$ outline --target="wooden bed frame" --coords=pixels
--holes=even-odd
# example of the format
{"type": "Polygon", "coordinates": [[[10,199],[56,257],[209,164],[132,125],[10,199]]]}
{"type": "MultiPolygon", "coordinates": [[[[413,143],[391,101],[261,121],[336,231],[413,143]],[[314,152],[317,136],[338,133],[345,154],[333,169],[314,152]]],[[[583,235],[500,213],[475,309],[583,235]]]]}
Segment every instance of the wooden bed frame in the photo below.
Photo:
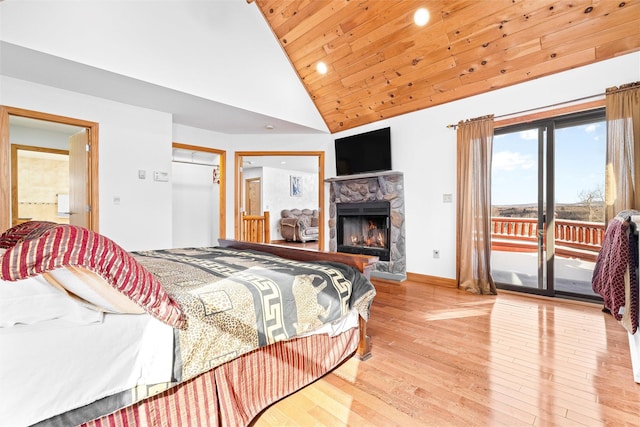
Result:
{"type": "MultiPolygon", "coordinates": [[[[251,425],[252,420],[263,410],[278,400],[301,389],[354,355],[363,361],[371,357],[370,341],[366,333],[366,321],[359,316],[359,330],[350,329],[334,337],[323,334],[304,337],[301,345],[298,340],[282,341],[243,355],[175,386],[104,416],[84,423],[82,427],[121,427],[141,424],[143,419],[158,425],[251,425]],[[253,387],[246,387],[245,372],[253,372],[252,377],[261,384],[268,384],[257,393],[253,387]],[[317,353],[318,361],[308,359],[306,351],[317,353]],[[295,375],[286,374],[292,366],[298,366],[295,375]]],[[[352,266],[368,277],[378,258],[373,256],[355,255],[333,252],[316,251],[285,246],[224,239],[219,239],[219,246],[230,249],[259,251],[298,261],[333,261],[352,266]]],[[[67,422],[60,425],[80,424],[67,422]]]]}
{"type": "MultiPolygon", "coordinates": [[[[242,250],[253,250],[265,252],[285,258],[300,261],[333,261],[352,266],[359,270],[370,280],[370,274],[379,258],[375,256],[349,254],[345,253],[317,251],[308,249],[272,244],[255,243],[230,239],[219,239],[219,246],[226,248],[230,248],[242,250]]],[[[359,317],[359,325],[360,339],[356,355],[361,360],[368,360],[371,356],[371,350],[370,339],[366,331],[366,321],[361,317],[359,317]]]]}

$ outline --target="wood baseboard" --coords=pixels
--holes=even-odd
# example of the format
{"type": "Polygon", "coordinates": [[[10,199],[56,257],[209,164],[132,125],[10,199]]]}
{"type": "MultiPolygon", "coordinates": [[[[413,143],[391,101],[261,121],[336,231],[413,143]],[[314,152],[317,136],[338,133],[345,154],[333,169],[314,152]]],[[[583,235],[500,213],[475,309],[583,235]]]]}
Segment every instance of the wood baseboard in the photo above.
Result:
{"type": "MultiPolygon", "coordinates": [[[[445,278],[408,272],[406,275],[408,281],[414,282],[422,284],[429,284],[433,285],[446,287],[451,288],[457,288],[457,282],[455,279],[445,278]]],[[[372,280],[378,283],[385,283],[398,285],[403,282],[377,277],[374,277],[372,280]]]]}
{"type": "Polygon", "coordinates": [[[454,279],[440,277],[407,272],[407,280],[415,282],[422,283],[451,288],[457,288],[457,281],[454,279]]]}

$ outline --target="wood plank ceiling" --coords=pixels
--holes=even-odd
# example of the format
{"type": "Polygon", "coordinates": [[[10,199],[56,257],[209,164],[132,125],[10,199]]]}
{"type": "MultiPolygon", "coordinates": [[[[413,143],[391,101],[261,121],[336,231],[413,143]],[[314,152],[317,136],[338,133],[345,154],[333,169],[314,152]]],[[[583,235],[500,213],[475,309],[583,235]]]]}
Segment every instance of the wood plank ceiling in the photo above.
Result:
{"type": "Polygon", "coordinates": [[[255,0],[332,133],[474,95],[635,51],[640,50],[640,0],[308,0],[255,0]],[[421,6],[430,11],[430,22],[421,28],[413,23],[413,14],[421,6]],[[328,72],[322,75],[315,69],[320,60],[328,66],[328,72]]]}

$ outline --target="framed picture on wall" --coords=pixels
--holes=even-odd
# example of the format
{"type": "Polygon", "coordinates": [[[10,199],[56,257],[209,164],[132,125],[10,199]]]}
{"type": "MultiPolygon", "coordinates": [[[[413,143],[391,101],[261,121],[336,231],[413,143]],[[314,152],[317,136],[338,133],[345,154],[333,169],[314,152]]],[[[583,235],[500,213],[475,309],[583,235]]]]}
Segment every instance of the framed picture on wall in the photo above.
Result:
{"type": "Polygon", "coordinates": [[[296,197],[302,196],[302,189],[301,184],[302,186],[301,177],[299,176],[290,176],[290,195],[296,197]]]}

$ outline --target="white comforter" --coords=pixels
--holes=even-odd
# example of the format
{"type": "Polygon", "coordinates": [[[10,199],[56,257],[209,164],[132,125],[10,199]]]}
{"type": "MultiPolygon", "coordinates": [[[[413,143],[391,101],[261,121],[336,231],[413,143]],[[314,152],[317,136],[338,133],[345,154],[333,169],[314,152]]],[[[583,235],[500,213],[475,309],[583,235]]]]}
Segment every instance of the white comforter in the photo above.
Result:
{"type": "Polygon", "coordinates": [[[46,321],[31,325],[19,325],[0,329],[0,415],[0,426],[22,426],[31,424],[115,393],[130,389],[138,384],[152,384],[170,381],[172,371],[173,329],[147,314],[105,314],[103,322],[79,324],[59,319],[46,321]]]}

